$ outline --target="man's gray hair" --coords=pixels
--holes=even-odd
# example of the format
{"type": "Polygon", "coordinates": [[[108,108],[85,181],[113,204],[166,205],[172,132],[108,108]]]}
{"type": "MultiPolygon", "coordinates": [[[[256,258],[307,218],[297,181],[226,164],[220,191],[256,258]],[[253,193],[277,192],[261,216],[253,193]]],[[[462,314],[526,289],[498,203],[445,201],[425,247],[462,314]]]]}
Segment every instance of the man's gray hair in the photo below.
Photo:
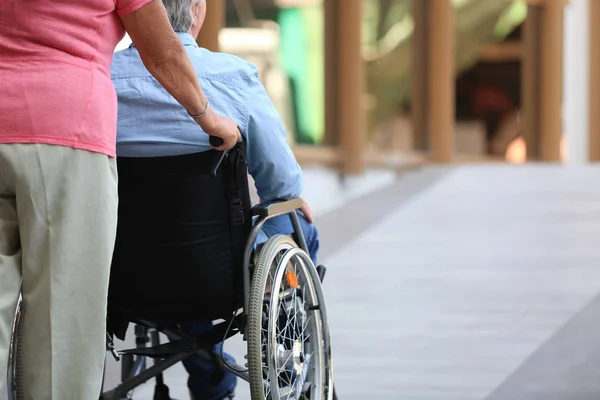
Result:
{"type": "Polygon", "coordinates": [[[204,1],[206,0],[162,0],[167,12],[172,28],[177,32],[188,32],[194,23],[194,18],[192,10],[192,7],[195,3],[204,1]]]}

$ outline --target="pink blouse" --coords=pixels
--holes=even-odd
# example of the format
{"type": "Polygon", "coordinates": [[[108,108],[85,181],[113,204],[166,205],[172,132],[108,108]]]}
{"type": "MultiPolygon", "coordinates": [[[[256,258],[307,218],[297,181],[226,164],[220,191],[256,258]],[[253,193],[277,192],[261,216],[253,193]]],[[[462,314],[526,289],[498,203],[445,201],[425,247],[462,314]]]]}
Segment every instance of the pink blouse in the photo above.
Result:
{"type": "Polygon", "coordinates": [[[0,143],[36,143],[66,146],[115,156],[117,104],[115,91],[110,76],[110,67],[115,46],[124,36],[124,28],[119,17],[138,9],[153,0],[0,0],[0,143]]]}

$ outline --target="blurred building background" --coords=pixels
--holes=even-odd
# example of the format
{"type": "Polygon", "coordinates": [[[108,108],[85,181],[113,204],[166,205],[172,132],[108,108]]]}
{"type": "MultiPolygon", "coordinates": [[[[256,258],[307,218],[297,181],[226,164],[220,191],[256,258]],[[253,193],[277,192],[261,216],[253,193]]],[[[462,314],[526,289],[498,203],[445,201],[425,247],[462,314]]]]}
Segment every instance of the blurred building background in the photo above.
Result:
{"type": "Polygon", "coordinates": [[[430,161],[440,162],[504,160],[509,162],[540,161],[597,161],[600,157],[600,123],[593,112],[599,102],[597,90],[587,90],[590,85],[598,86],[598,57],[598,6],[594,1],[540,0],[209,0],[209,18],[197,41],[208,48],[236,54],[257,64],[266,87],[283,116],[300,161],[324,163],[351,174],[363,172],[370,165],[400,166],[407,163],[430,161]]]}

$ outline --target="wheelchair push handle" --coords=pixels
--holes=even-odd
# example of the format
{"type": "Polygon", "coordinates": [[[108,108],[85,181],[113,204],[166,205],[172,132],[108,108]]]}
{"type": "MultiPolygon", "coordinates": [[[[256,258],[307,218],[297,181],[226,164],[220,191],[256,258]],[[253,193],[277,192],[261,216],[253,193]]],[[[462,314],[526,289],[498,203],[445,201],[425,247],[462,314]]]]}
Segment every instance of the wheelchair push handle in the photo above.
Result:
{"type": "Polygon", "coordinates": [[[209,141],[210,145],[216,148],[217,147],[221,147],[219,146],[223,145],[224,141],[222,138],[215,136],[209,136],[209,141]]]}

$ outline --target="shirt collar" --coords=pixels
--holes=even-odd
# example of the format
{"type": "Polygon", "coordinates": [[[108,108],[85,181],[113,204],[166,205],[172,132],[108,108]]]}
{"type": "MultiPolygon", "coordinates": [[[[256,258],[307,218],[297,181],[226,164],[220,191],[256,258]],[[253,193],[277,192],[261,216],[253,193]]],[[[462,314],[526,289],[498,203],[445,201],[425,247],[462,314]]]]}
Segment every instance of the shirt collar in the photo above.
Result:
{"type": "MultiPolygon", "coordinates": [[[[185,46],[199,47],[196,41],[193,37],[193,36],[188,33],[184,32],[176,32],[177,35],[183,43],[184,47],[185,46]]],[[[134,47],[136,46],[132,43],[129,47],[134,47]]]]}
{"type": "Polygon", "coordinates": [[[185,47],[186,46],[198,47],[198,45],[196,41],[193,37],[193,36],[188,33],[184,32],[176,32],[176,33],[182,41],[185,47]]]}

